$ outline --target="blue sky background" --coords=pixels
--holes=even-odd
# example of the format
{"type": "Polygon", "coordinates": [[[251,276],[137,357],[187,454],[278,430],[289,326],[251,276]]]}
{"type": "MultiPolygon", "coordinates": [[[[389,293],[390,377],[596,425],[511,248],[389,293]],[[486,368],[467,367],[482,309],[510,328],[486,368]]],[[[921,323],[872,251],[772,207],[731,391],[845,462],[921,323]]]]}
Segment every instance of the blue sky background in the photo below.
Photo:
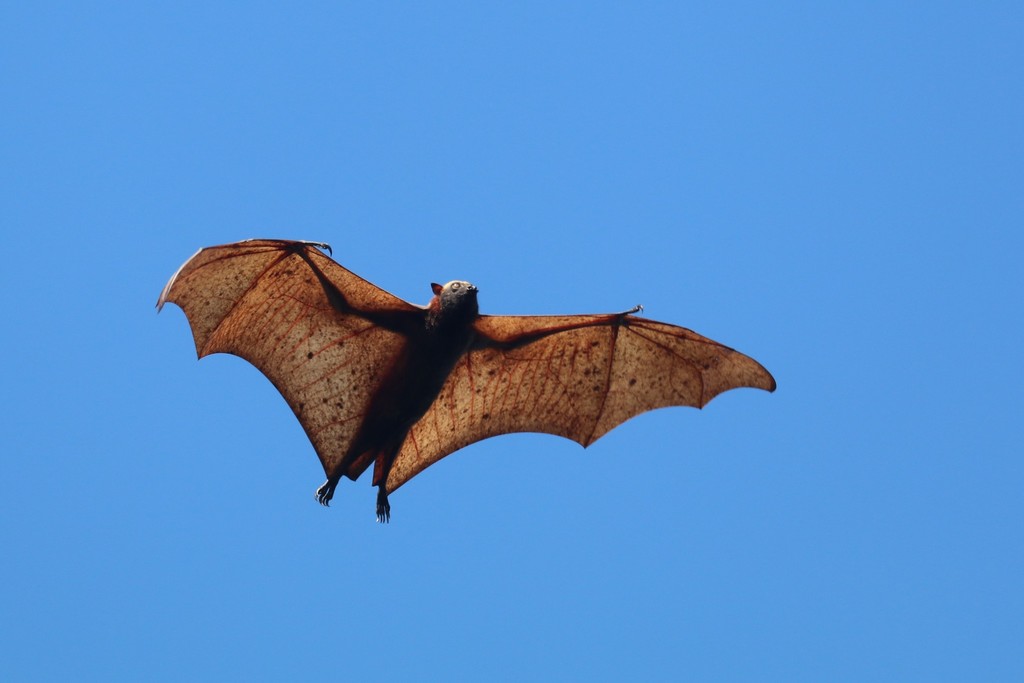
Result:
{"type": "Polygon", "coordinates": [[[33,3],[6,3],[0,11],[0,207],[5,257],[0,273],[4,402],[0,472],[0,678],[7,680],[295,680],[299,679],[857,681],[1024,681],[1024,465],[1021,454],[1024,9],[1017,3],[514,3],[292,3],[33,3]],[[514,435],[476,444],[428,470],[394,496],[392,524],[376,525],[369,481],[343,483],[329,511],[312,500],[323,471],[301,429],[273,387],[251,365],[224,355],[198,362],[181,310],[152,308],[165,281],[196,248],[256,236],[327,240],[340,263],[401,297],[423,304],[431,280],[468,279],[479,285],[485,313],[617,312],[642,302],[649,317],[688,326],[758,358],[780,382],[778,392],[731,391],[702,411],[675,409],[646,413],[587,449],[550,436],[514,435]]]}

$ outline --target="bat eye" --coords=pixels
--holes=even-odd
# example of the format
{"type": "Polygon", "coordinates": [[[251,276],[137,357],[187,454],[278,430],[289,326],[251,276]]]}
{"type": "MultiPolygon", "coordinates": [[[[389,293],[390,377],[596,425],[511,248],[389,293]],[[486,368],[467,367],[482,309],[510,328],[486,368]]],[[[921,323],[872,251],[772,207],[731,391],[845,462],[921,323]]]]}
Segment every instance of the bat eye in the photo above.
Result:
{"type": "Polygon", "coordinates": [[[461,284],[457,282],[455,283],[453,283],[452,288],[454,290],[459,290],[461,286],[461,284]]]}

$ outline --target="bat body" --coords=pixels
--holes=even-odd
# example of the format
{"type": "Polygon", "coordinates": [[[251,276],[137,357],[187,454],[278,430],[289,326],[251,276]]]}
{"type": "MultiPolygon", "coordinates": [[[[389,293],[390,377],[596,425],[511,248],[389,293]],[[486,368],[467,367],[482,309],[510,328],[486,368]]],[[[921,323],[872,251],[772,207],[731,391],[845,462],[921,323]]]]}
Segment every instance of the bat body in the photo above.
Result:
{"type": "Polygon", "coordinates": [[[451,282],[443,288],[435,284],[435,298],[426,309],[410,311],[402,332],[408,339],[395,356],[393,364],[386,369],[379,386],[370,401],[366,413],[353,441],[337,472],[328,473],[328,480],[317,492],[316,497],[324,505],[328,504],[342,474],[356,480],[371,462],[375,463],[373,484],[378,486],[378,518],[386,522],[390,516],[386,487],[381,484],[412,427],[429,409],[457,361],[464,355],[472,340],[471,324],[478,311],[475,286],[462,282],[451,282]]]}
{"type": "Polygon", "coordinates": [[[199,357],[220,351],[243,357],[262,371],[284,396],[312,441],[328,479],[316,492],[317,500],[327,506],[342,476],[357,479],[373,462],[378,521],[390,520],[389,494],[435,461],[475,441],[505,433],[530,431],[562,435],[586,446],[623,421],[648,410],[671,405],[702,406],[722,391],[743,386],[774,391],[775,379],[753,359],[684,328],[635,317],[640,308],[617,314],[561,316],[480,316],[475,286],[461,280],[433,286],[434,297],[426,307],[411,305],[347,271],[320,251],[327,245],[284,240],[252,240],[200,250],[175,273],[159,297],[158,309],[168,300],[181,306],[191,324],[199,357]]]}

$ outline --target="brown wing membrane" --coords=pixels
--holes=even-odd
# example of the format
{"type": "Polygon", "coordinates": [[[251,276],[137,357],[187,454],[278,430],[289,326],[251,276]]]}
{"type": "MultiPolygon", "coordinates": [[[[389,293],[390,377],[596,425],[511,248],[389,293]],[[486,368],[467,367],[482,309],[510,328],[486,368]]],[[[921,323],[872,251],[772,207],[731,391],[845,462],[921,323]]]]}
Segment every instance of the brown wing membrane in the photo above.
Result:
{"type": "Polygon", "coordinates": [[[392,491],[435,462],[466,445],[496,435],[517,432],[538,432],[564,436],[586,447],[619,424],[643,412],[666,406],[703,406],[717,395],[732,388],[751,387],[774,391],[776,381],[753,359],[684,328],[624,314],[585,316],[481,316],[475,326],[482,342],[459,361],[431,408],[412,429],[391,470],[386,487],[392,491]]]}
{"type": "Polygon", "coordinates": [[[422,315],[422,311],[351,273],[321,253],[315,244],[272,240],[254,240],[199,250],[172,278],[161,295],[158,307],[169,301],[182,307],[191,325],[199,357],[220,352],[240,356],[257,367],[281,392],[305,429],[327,473],[345,455],[380,380],[406,341],[398,330],[403,316],[422,315]]]}

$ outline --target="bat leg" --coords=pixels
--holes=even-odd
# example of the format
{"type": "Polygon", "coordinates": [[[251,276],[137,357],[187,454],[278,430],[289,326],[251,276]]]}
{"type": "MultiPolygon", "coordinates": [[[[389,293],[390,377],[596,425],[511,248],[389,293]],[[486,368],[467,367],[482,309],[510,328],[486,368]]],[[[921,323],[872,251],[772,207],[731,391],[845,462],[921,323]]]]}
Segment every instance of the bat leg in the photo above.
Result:
{"type": "Polygon", "coordinates": [[[319,487],[315,493],[316,500],[323,506],[329,506],[329,503],[333,496],[335,490],[340,478],[329,478],[324,484],[319,487]]]}
{"type": "Polygon", "coordinates": [[[390,506],[388,499],[386,482],[392,465],[404,438],[392,442],[379,452],[374,464],[374,473],[373,484],[378,487],[377,500],[377,522],[387,524],[390,520],[390,506]]]}
{"type": "Polygon", "coordinates": [[[389,504],[385,486],[382,484],[378,486],[377,503],[377,521],[380,523],[388,523],[390,519],[390,504],[389,504]]]}

